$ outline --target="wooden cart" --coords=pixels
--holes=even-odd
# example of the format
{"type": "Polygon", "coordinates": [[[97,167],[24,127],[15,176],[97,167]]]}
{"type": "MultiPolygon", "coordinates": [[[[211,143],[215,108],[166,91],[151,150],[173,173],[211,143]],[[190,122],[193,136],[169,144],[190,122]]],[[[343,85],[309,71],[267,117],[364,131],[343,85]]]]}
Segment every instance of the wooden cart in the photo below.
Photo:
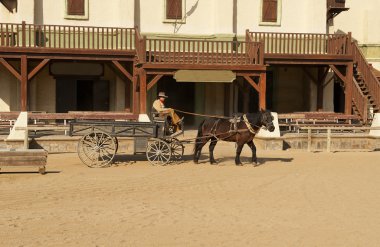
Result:
{"type": "Polygon", "coordinates": [[[78,143],[77,151],[80,159],[85,164],[90,167],[106,167],[110,166],[118,150],[118,137],[130,137],[134,139],[134,153],[145,153],[149,162],[154,165],[165,165],[169,163],[181,160],[184,152],[184,144],[175,137],[183,133],[183,130],[170,135],[167,130],[171,127],[165,121],[147,122],[115,121],[74,121],[70,123],[70,129],[69,134],[72,136],[82,136],[78,143]]]}

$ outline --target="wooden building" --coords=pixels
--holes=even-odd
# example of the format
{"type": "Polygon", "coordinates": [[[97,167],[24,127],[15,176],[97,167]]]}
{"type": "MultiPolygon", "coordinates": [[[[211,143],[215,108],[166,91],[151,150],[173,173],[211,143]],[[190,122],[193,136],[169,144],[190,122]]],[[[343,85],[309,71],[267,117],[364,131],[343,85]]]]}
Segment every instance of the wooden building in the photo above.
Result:
{"type": "MultiPolygon", "coordinates": [[[[160,1],[118,0],[111,1],[91,0],[60,0],[54,1],[0,0],[0,111],[36,111],[57,112],[80,111],[127,111],[137,113],[148,113],[158,91],[166,91],[169,96],[168,105],[181,110],[210,114],[230,115],[234,112],[245,112],[268,108],[281,113],[300,111],[333,111],[359,115],[365,123],[368,117],[368,110],[377,111],[380,104],[380,84],[350,32],[329,33],[331,20],[348,9],[343,0],[314,1],[278,0],[230,0],[222,4],[216,0],[164,0],[160,1]]],[[[194,119],[189,118],[190,124],[196,123],[194,119]]]]}

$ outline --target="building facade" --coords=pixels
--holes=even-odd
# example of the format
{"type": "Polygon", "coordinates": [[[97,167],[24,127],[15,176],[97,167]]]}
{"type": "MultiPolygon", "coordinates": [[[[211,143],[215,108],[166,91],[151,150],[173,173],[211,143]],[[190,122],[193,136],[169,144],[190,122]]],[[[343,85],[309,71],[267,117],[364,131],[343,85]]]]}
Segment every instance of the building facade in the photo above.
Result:
{"type": "MultiPolygon", "coordinates": [[[[211,0],[55,0],[1,0],[0,9],[1,34],[0,41],[1,54],[0,77],[0,111],[17,111],[21,110],[55,112],[82,111],[116,111],[149,112],[151,104],[159,91],[166,91],[169,96],[168,105],[181,110],[207,114],[230,115],[234,112],[255,111],[260,108],[267,108],[280,113],[317,110],[355,113],[355,107],[363,108],[363,102],[357,103],[359,97],[352,80],[355,62],[352,57],[351,36],[350,31],[372,63],[378,63],[377,44],[379,34],[372,34],[370,30],[377,17],[365,17],[363,6],[352,1],[278,0],[231,0],[227,1],[211,0]],[[363,30],[363,25],[351,26],[344,20],[353,16],[367,22],[363,30]]],[[[197,120],[189,118],[190,124],[195,124],[197,120]]]]}

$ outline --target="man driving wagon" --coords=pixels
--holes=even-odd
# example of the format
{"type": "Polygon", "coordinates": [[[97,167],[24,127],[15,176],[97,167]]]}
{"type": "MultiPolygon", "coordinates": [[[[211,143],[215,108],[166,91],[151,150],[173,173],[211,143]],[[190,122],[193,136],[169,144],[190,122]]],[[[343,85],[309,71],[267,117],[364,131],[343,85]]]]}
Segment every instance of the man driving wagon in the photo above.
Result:
{"type": "Polygon", "coordinates": [[[174,133],[182,130],[182,124],[183,118],[181,118],[175,113],[174,109],[170,108],[166,108],[164,104],[165,100],[169,96],[166,96],[165,92],[159,92],[157,99],[153,102],[152,111],[158,113],[159,118],[160,117],[168,120],[169,124],[173,127],[170,131],[170,132],[174,133]]]}

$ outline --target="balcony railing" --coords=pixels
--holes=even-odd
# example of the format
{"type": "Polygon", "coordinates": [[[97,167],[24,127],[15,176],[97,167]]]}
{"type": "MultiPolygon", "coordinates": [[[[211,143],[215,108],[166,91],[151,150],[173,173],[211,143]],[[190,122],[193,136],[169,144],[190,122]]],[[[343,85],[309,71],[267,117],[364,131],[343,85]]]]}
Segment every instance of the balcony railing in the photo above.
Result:
{"type": "Polygon", "coordinates": [[[163,39],[146,39],[146,63],[150,63],[161,64],[165,63],[174,64],[201,64],[224,65],[263,65],[264,63],[263,44],[259,42],[216,41],[198,40],[185,40],[163,39]]]}
{"type": "Polygon", "coordinates": [[[261,32],[250,32],[247,29],[246,36],[246,40],[255,41],[263,40],[265,44],[265,54],[291,55],[347,55],[351,54],[351,34],[322,34],[300,33],[283,33],[261,32]]]}
{"type": "Polygon", "coordinates": [[[6,23],[0,23],[0,47],[25,48],[38,48],[61,49],[84,50],[97,50],[120,51],[135,50],[135,28],[129,28],[103,27],[81,26],[53,25],[44,25],[26,24],[24,21],[22,24],[6,23]]]}

